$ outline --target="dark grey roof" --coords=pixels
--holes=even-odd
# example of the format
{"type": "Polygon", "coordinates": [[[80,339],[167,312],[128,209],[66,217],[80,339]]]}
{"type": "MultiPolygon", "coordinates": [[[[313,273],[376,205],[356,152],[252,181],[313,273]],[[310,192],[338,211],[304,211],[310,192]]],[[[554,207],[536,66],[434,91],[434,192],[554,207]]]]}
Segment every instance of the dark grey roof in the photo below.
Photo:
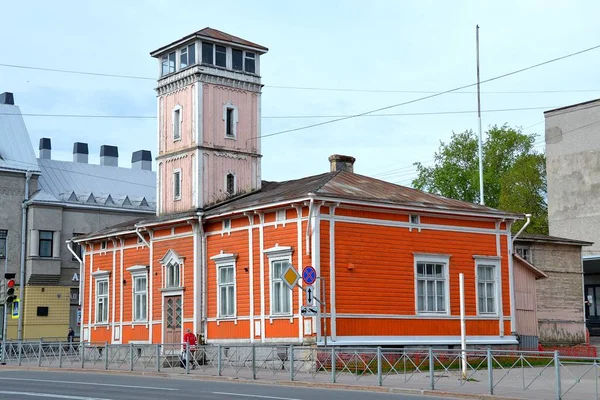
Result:
{"type": "Polygon", "coordinates": [[[584,241],[553,236],[544,235],[538,234],[520,234],[515,240],[515,242],[542,242],[551,243],[572,245],[585,246],[590,246],[594,244],[593,242],[584,241]]]}

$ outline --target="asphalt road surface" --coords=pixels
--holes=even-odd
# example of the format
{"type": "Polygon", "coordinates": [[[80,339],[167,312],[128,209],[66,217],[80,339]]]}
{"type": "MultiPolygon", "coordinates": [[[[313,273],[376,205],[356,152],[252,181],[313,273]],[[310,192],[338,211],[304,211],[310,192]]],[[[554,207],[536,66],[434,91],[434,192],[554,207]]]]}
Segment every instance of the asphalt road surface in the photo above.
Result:
{"type": "Polygon", "coordinates": [[[437,399],[432,397],[329,389],[319,389],[284,386],[251,384],[163,377],[148,377],[144,376],[40,371],[31,371],[0,369],[0,399],[15,400],[61,399],[70,400],[152,400],[156,399],[233,400],[356,400],[363,399],[386,400],[400,399],[405,400],[432,400],[437,399]]]}

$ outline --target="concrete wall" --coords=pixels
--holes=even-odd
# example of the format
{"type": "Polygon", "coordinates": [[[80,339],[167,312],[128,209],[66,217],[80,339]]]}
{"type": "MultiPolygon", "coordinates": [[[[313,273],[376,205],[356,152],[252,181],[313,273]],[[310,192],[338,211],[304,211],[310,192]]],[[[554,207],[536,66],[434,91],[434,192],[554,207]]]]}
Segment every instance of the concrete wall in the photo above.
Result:
{"type": "Polygon", "coordinates": [[[554,243],[532,243],[532,264],[545,272],[549,277],[545,279],[536,280],[537,304],[540,343],[545,344],[573,344],[584,343],[586,338],[584,320],[582,274],[581,246],[562,245],[554,243]]]}
{"type": "Polygon", "coordinates": [[[548,207],[550,235],[595,242],[593,246],[583,248],[583,255],[600,253],[600,200],[600,140],[600,99],[590,103],[550,112],[545,114],[545,132],[548,186],[548,207]]]}

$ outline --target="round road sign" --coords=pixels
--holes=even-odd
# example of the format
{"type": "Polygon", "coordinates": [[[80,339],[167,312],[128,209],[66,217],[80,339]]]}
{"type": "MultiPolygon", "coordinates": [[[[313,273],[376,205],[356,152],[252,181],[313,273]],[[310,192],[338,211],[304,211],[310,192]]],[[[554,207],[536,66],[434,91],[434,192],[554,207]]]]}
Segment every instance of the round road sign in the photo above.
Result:
{"type": "Polygon", "coordinates": [[[308,285],[313,285],[316,280],[317,276],[316,271],[313,266],[307,266],[303,269],[302,276],[303,282],[308,285]]]}

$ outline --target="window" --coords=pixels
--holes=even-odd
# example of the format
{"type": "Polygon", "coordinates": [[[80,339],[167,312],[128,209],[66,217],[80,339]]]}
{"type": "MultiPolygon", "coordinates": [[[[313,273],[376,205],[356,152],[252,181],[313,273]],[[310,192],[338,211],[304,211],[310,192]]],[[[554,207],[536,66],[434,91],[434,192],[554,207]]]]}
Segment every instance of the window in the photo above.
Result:
{"type": "Polygon", "coordinates": [[[39,231],[39,257],[51,257],[53,256],[52,252],[53,248],[53,231],[39,231]]]}
{"type": "Polygon", "coordinates": [[[291,291],[283,281],[280,276],[287,267],[289,263],[287,260],[275,260],[271,262],[271,313],[274,315],[289,314],[291,311],[291,291]]]}
{"type": "Polygon", "coordinates": [[[276,213],[276,222],[284,222],[286,219],[286,210],[277,210],[276,213]]]}
{"type": "Polygon", "coordinates": [[[231,317],[235,316],[235,288],[234,265],[220,265],[218,268],[219,304],[219,317],[231,317]]]}
{"type": "Polygon", "coordinates": [[[104,279],[102,280],[96,280],[96,323],[108,323],[108,279],[104,279]]]}
{"type": "Polygon", "coordinates": [[[226,136],[230,137],[234,137],[234,109],[230,108],[227,108],[226,113],[226,136]]]}
{"type": "Polygon", "coordinates": [[[245,71],[251,73],[255,73],[255,53],[251,52],[245,52],[245,71]]]}
{"type": "Polygon", "coordinates": [[[227,231],[231,229],[231,221],[230,219],[227,219],[223,220],[223,230],[225,230],[227,231]]]}
{"type": "Polygon", "coordinates": [[[212,65],[213,63],[213,44],[209,43],[202,42],[202,63],[212,65]]]}
{"type": "Polygon", "coordinates": [[[176,52],[172,52],[167,55],[163,56],[162,61],[162,75],[164,75],[175,72],[176,68],[176,63],[175,65],[176,57],[176,52]]]}
{"type": "Polygon", "coordinates": [[[241,50],[232,49],[232,68],[235,70],[242,71],[243,69],[243,51],[241,50]]]}
{"type": "Polygon", "coordinates": [[[191,45],[182,48],[180,52],[180,69],[186,68],[186,67],[194,64],[195,62],[195,44],[191,44],[191,45]]]}
{"type": "Polygon", "coordinates": [[[447,273],[448,257],[434,256],[420,256],[416,258],[416,281],[417,313],[442,313],[446,314],[448,312],[447,283],[447,273]]]}
{"type": "Polygon", "coordinates": [[[2,259],[6,258],[7,246],[7,230],[0,230],[0,259],[2,259]]]}
{"type": "Polygon", "coordinates": [[[134,321],[147,321],[147,276],[134,276],[133,279],[134,283],[133,287],[134,293],[134,321]]]}
{"type": "Polygon", "coordinates": [[[420,222],[420,220],[419,215],[413,215],[415,214],[411,215],[410,216],[410,223],[413,224],[419,224],[420,222]]]}
{"type": "Polygon", "coordinates": [[[487,264],[478,264],[476,273],[477,279],[477,290],[478,310],[479,314],[494,314],[497,312],[496,307],[496,266],[487,264]]]}
{"type": "Polygon", "coordinates": [[[173,139],[174,141],[182,139],[181,138],[181,109],[178,105],[173,111],[172,119],[173,133],[173,139]]]}
{"type": "Polygon", "coordinates": [[[180,200],[181,198],[181,171],[182,170],[178,169],[173,172],[173,192],[174,200],[180,200]]]}
{"type": "Polygon", "coordinates": [[[226,47],[217,45],[215,45],[215,65],[222,67],[226,67],[226,47]]]}
{"type": "Polygon", "coordinates": [[[102,241],[100,244],[100,249],[102,250],[106,250],[107,248],[107,241],[102,241]]]}
{"type": "Polygon", "coordinates": [[[232,173],[228,173],[226,177],[226,193],[229,195],[233,195],[235,192],[235,175],[232,173]]]}
{"type": "Polygon", "coordinates": [[[166,265],[166,288],[180,287],[180,264],[173,262],[166,265]]]}
{"type": "Polygon", "coordinates": [[[515,248],[516,252],[519,256],[527,261],[531,262],[531,250],[529,247],[523,246],[519,246],[515,248]]]}

